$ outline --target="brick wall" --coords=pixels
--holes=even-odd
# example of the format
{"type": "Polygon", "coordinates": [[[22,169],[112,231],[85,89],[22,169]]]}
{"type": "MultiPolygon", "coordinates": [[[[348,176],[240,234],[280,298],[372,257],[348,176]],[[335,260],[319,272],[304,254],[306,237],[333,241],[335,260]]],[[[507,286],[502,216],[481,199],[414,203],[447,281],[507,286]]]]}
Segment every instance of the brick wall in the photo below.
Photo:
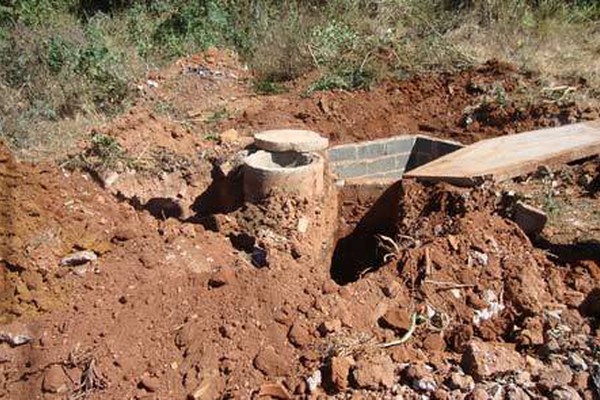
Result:
{"type": "Polygon", "coordinates": [[[384,139],[336,146],[332,147],[327,151],[330,170],[336,175],[339,180],[359,180],[368,179],[397,180],[402,178],[404,172],[440,157],[462,147],[459,143],[441,140],[419,135],[403,135],[384,139]]]}

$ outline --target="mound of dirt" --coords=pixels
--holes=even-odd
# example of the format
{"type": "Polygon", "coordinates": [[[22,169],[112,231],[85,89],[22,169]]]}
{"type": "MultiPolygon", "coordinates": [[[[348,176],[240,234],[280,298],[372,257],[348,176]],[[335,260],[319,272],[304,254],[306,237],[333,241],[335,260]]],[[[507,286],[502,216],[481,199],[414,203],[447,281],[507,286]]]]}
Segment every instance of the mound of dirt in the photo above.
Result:
{"type": "MultiPolygon", "coordinates": [[[[309,96],[302,96],[303,87],[296,88],[289,93],[268,97],[247,105],[241,115],[225,123],[224,127],[232,127],[252,132],[284,126],[307,128],[327,135],[334,144],[385,137],[401,134],[423,134],[457,140],[467,144],[486,138],[532,130],[539,127],[555,126],[598,118],[598,106],[579,101],[569,95],[562,97],[565,87],[553,88],[544,87],[535,76],[517,70],[512,66],[496,61],[490,61],[482,66],[453,74],[423,74],[404,81],[392,81],[386,82],[368,91],[339,91],[316,93],[309,96]]],[[[585,84],[577,84],[576,92],[586,90],[585,84]]]]}
{"type": "MultiPolygon", "coordinates": [[[[250,133],[259,129],[286,126],[308,127],[341,142],[406,133],[424,132],[467,141],[592,117],[595,110],[564,101],[538,102],[522,110],[517,95],[523,87],[540,89],[534,79],[496,62],[454,75],[422,76],[403,82],[389,82],[371,91],[318,93],[300,97],[301,87],[277,96],[257,97],[249,91],[250,85],[235,58],[211,53],[181,61],[140,89],[143,94],[131,112],[95,132],[117,140],[127,160],[143,167],[92,171],[104,184],[100,187],[85,171],[66,171],[55,165],[17,164],[3,148],[0,152],[1,205],[0,244],[0,398],[172,398],[177,399],[264,398],[437,398],[593,398],[600,378],[598,367],[598,259],[584,255],[567,260],[535,247],[527,236],[499,210],[501,187],[468,189],[399,182],[379,201],[349,202],[329,186],[322,199],[310,201],[277,193],[261,204],[243,204],[239,195],[238,159],[250,133]],[[80,257],[80,266],[60,262],[67,256],[80,257]]],[[[584,183],[592,194],[595,175],[584,183]]]]}

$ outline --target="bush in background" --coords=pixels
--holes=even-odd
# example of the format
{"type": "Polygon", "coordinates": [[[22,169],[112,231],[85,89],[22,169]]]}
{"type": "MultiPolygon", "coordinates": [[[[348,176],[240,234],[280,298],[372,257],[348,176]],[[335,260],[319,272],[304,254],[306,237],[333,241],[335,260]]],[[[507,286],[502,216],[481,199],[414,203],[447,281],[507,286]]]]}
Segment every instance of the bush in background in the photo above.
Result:
{"type": "Polygon", "coordinates": [[[235,49],[255,72],[257,90],[264,93],[281,92],[281,84],[315,69],[320,73],[306,92],[339,88],[349,90],[368,88],[382,78],[405,78],[419,72],[456,70],[493,57],[502,58],[519,66],[539,71],[549,77],[577,76],[585,78],[597,91],[600,86],[600,4],[595,0],[300,0],[290,1],[265,0],[7,0],[0,2],[0,135],[15,149],[30,151],[45,150],[52,156],[60,152],[89,125],[119,113],[128,105],[134,94],[135,83],[150,68],[160,67],[178,57],[214,46],[235,49]]]}

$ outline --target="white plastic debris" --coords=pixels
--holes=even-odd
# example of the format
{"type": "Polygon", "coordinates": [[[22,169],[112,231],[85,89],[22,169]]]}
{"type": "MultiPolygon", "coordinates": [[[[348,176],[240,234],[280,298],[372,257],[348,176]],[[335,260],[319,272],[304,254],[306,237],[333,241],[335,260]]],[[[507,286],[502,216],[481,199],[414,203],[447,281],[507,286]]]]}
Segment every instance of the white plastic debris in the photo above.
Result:
{"type": "Polygon", "coordinates": [[[308,218],[304,217],[300,217],[298,220],[297,225],[297,231],[300,233],[306,233],[308,229],[309,223],[309,222],[308,218]]]}
{"type": "Polygon", "coordinates": [[[490,290],[486,290],[484,293],[484,300],[488,303],[488,307],[482,310],[474,310],[473,322],[475,325],[479,325],[482,322],[490,319],[498,315],[505,307],[501,301],[498,297],[494,292],[490,290]]]}
{"type": "Polygon", "coordinates": [[[23,345],[30,342],[33,338],[31,336],[24,334],[13,334],[5,332],[0,332],[0,343],[5,342],[12,346],[18,346],[23,345]]]}
{"type": "Polygon", "coordinates": [[[157,81],[150,79],[146,81],[148,82],[147,83],[148,87],[153,88],[157,88],[159,85],[157,81]]]}
{"type": "Polygon", "coordinates": [[[306,382],[307,382],[309,392],[313,393],[321,384],[322,382],[322,375],[320,370],[316,370],[311,376],[307,378],[306,382]]]}
{"type": "Polygon", "coordinates": [[[487,266],[489,261],[489,256],[485,253],[476,250],[472,250],[474,251],[471,251],[471,256],[479,266],[487,266]]]}

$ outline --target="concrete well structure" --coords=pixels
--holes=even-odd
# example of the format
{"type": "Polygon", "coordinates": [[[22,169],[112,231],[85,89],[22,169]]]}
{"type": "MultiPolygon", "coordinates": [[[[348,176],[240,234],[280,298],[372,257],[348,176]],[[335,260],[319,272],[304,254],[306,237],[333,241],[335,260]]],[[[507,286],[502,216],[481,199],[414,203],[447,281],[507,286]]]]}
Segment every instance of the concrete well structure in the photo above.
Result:
{"type": "Polygon", "coordinates": [[[329,141],[315,132],[296,130],[276,130],[263,132],[255,135],[255,145],[262,149],[246,157],[244,165],[244,200],[250,202],[258,202],[266,197],[274,190],[308,198],[317,198],[324,190],[325,158],[316,151],[326,150],[329,141]]]}

